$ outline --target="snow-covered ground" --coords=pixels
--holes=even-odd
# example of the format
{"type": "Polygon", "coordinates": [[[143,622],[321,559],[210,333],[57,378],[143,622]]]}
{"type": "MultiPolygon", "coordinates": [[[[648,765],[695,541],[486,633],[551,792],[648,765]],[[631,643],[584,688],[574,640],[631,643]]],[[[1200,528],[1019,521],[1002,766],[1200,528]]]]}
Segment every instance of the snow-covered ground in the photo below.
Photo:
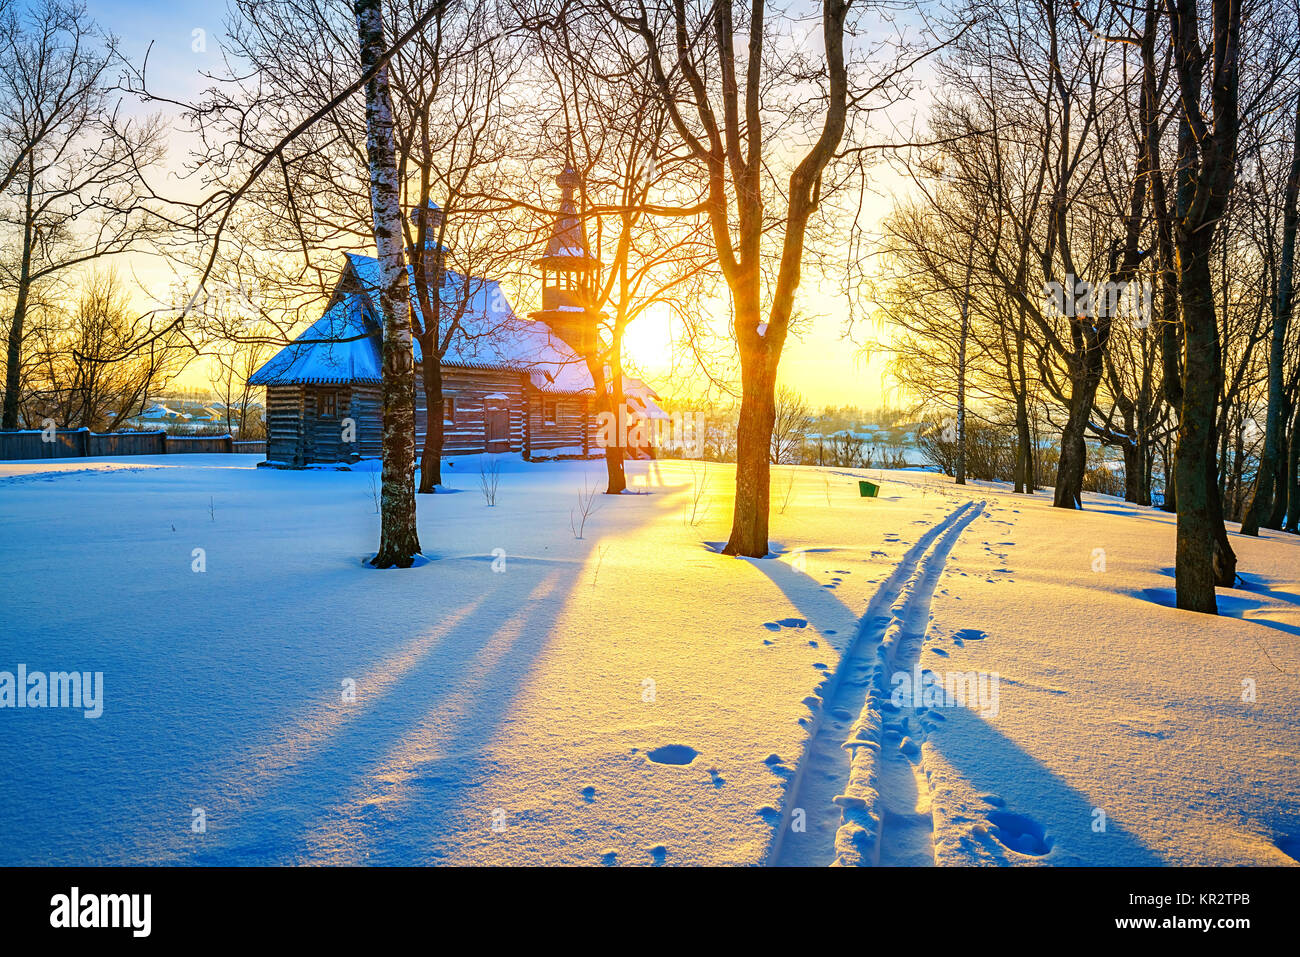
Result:
{"type": "Polygon", "coordinates": [[[1300,539],[1273,533],[1233,540],[1249,587],[1221,592],[1218,620],[1172,609],[1172,517],[1092,495],[1083,514],[1050,509],[1048,500],[915,472],[869,473],[883,483],[880,498],[859,498],[855,471],[778,467],[773,479],[772,559],[728,559],[711,550],[729,531],[732,467],[688,462],[630,463],[636,495],[600,496],[580,539],[573,533],[582,490],[600,486],[602,462],[504,463],[496,507],[485,505],[476,458],[448,460],[449,494],[419,497],[421,543],[430,561],[408,571],[373,571],[362,564],[378,543],[373,472],[255,470],[256,456],[190,455],[0,463],[0,670],[103,672],[103,715],[48,708],[0,709],[0,864],[543,863],[1292,864],[1300,849],[1300,539]],[[892,694],[902,674],[974,681],[966,705],[892,694]]]}

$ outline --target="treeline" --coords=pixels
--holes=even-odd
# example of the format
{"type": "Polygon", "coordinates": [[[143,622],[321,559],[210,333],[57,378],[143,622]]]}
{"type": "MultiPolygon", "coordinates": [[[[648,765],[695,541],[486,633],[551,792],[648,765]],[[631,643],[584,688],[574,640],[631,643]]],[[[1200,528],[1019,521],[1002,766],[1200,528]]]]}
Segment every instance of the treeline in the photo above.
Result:
{"type": "Polygon", "coordinates": [[[1166,506],[1178,512],[1178,606],[1213,612],[1215,585],[1234,585],[1236,560],[1223,522],[1240,519],[1245,532],[1299,525],[1300,344],[1292,320],[1297,189],[1300,178],[1300,23],[1290,0],[1188,3],[1039,0],[1018,4],[970,0],[957,9],[966,32],[936,61],[928,136],[905,159],[918,190],[897,204],[884,229],[885,270],[875,290],[881,316],[892,332],[892,371],[922,402],[940,411],[933,434],[955,436],[951,467],[960,482],[988,448],[1021,491],[1052,484],[1055,506],[1078,509],[1089,475],[1098,479],[1096,447],[1123,464],[1124,495],[1143,505],[1163,486],[1166,506]],[[1043,461],[1033,434],[1038,423],[1055,435],[1056,462],[1043,461]],[[1002,446],[1006,428],[1015,433],[1012,453],[1002,446]]]}
{"type": "Polygon", "coordinates": [[[165,320],[133,311],[124,287],[107,265],[113,257],[154,248],[172,228],[149,202],[148,177],[163,157],[167,131],[159,120],[127,116],[119,86],[124,59],[116,39],[92,20],[83,5],[42,0],[31,4],[0,3],[0,328],[5,342],[0,428],[41,427],[44,422],[101,429],[140,411],[192,354],[180,329],[167,329],[165,320]]]}
{"type": "MultiPolygon", "coordinates": [[[[769,464],[830,466],[860,468],[900,468],[921,463],[916,440],[917,425],[904,410],[888,407],[871,409],[847,405],[813,408],[798,391],[788,386],[777,388],[774,421],[769,449],[769,464]]],[[[710,461],[735,462],[740,411],[738,403],[701,400],[674,399],[668,403],[673,409],[702,410],[704,432],[700,448],[701,457],[710,461]]]]}
{"type": "MultiPolygon", "coordinates": [[[[1017,430],[1012,416],[1005,414],[1000,417],[968,419],[964,443],[958,443],[952,418],[925,421],[916,432],[916,447],[923,462],[950,476],[956,475],[960,459],[968,479],[980,481],[1014,482],[1018,467],[1019,446],[1017,430]]],[[[1141,480],[1138,476],[1125,475],[1125,470],[1096,443],[1089,443],[1082,487],[1084,491],[1124,497],[1130,501],[1138,501],[1138,496],[1128,483],[1141,480]]],[[[1030,459],[1027,480],[1031,488],[1038,489],[1037,475],[1054,475],[1059,465],[1058,448],[1047,440],[1036,424],[1031,431],[1030,459]]],[[[1163,488],[1156,495],[1163,502],[1163,488]]]]}

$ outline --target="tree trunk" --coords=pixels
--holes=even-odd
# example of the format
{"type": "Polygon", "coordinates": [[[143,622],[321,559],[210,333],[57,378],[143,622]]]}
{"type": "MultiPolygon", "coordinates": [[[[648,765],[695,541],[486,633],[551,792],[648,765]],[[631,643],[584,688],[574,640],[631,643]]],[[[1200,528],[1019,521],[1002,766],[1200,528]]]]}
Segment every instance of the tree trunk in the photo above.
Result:
{"type": "Polygon", "coordinates": [[[966,337],[963,330],[961,350],[961,357],[959,361],[956,424],[956,449],[954,473],[956,485],[966,485],[966,397],[965,364],[966,337]]]}
{"type": "Polygon", "coordinates": [[[34,187],[34,176],[29,174],[27,182],[25,208],[26,212],[22,256],[15,306],[8,334],[7,359],[3,412],[0,416],[0,429],[13,430],[18,429],[18,408],[21,384],[22,343],[26,309],[29,291],[33,241],[32,232],[32,211],[34,187]]]}
{"type": "Polygon", "coordinates": [[[605,376],[606,361],[600,354],[592,354],[584,357],[595,391],[594,407],[600,413],[612,416],[612,441],[602,443],[607,473],[607,485],[605,494],[621,494],[626,488],[622,445],[627,418],[620,398],[616,401],[614,391],[621,393],[621,389],[611,390],[605,376]]]}
{"type": "Polygon", "coordinates": [[[1293,532],[1300,532],[1300,401],[1296,401],[1290,436],[1288,462],[1286,473],[1289,491],[1285,526],[1286,530],[1293,532]]]}
{"type": "MultiPolygon", "coordinates": [[[[771,344],[761,335],[739,336],[742,393],[737,430],[736,467],[736,488],[733,509],[733,525],[723,554],[763,558],[768,552],[770,489],[770,448],[775,419],[776,362],[770,356],[771,344]]],[[[758,276],[754,273],[743,278],[733,293],[736,329],[757,329],[760,312],[758,276]]]]}
{"type": "Polygon", "coordinates": [[[1018,493],[1033,493],[1032,466],[1032,441],[1030,433],[1026,403],[1024,393],[1017,391],[1016,396],[1016,424],[1017,444],[1014,477],[1015,487],[1014,491],[1018,493]]]}
{"type": "Polygon", "coordinates": [[[1216,492],[1217,486],[1213,481],[1216,471],[1216,462],[1212,460],[1207,463],[1208,485],[1211,491],[1210,508],[1211,521],[1214,532],[1214,543],[1212,557],[1212,567],[1215,586],[1230,588],[1236,586],[1236,557],[1230,543],[1224,523],[1223,499],[1216,492]]]}
{"type": "Polygon", "coordinates": [[[1179,285],[1184,317],[1184,368],[1183,399],[1175,460],[1178,507],[1177,518],[1176,577],[1177,607],[1217,615],[1216,589],[1216,540],[1223,527],[1221,520],[1216,523],[1217,483],[1215,428],[1219,378],[1217,323],[1212,295],[1208,243],[1188,241],[1179,250],[1179,285]]]}
{"type": "MultiPolygon", "coordinates": [[[[414,470],[415,378],[409,286],[403,256],[402,216],[394,144],[392,107],[386,63],[378,68],[365,87],[368,160],[373,227],[381,279],[380,305],[383,322],[381,391],[383,406],[381,537],[379,551],[370,562],[377,568],[410,567],[420,550],[416,522],[414,470]]],[[[380,0],[356,0],[354,5],[363,71],[372,69],[386,53],[380,0]]]]}
{"type": "Polygon", "coordinates": [[[956,485],[966,485],[966,373],[969,332],[969,311],[973,265],[974,246],[978,232],[978,222],[971,234],[967,257],[963,295],[960,310],[960,319],[957,378],[956,443],[956,456],[954,472],[956,485]]]}
{"type": "Polygon", "coordinates": [[[1053,505],[1059,508],[1080,509],[1083,477],[1086,467],[1085,429],[1092,404],[1091,395],[1086,403],[1081,402],[1084,390],[1076,386],[1072,391],[1067,421],[1062,429],[1060,451],[1053,505]]]}
{"type": "MultiPolygon", "coordinates": [[[[623,323],[617,320],[610,349],[609,366],[612,378],[609,391],[610,406],[616,413],[625,406],[621,362],[621,340],[623,323]]],[[[607,494],[619,494],[627,488],[624,464],[626,452],[620,444],[606,450],[607,484],[607,494]]]]}
{"type": "Polygon", "coordinates": [[[420,478],[418,494],[433,494],[442,483],[441,460],[445,440],[441,365],[437,351],[439,326],[434,324],[433,329],[420,338],[421,351],[423,358],[422,377],[426,401],[426,434],[420,462],[420,478]]]}
{"type": "Polygon", "coordinates": [[[1177,606],[1183,609],[1217,614],[1215,585],[1235,583],[1235,559],[1222,522],[1222,502],[1218,495],[1216,443],[1216,409],[1222,385],[1222,367],[1210,259],[1216,229],[1225,212],[1235,181],[1240,122],[1238,96],[1241,6],[1231,0],[1212,0],[1213,43],[1204,48],[1199,37],[1201,23],[1195,0],[1182,0],[1168,5],[1181,104],[1178,134],[1176,248],[1176,266],[1183,324],[1183,392],[1175,470],[1178,499],[1176,562],[1177,606]],[[1209,89],[1211,112],[1209,122],[1201,106],[1204,87],[1209,89]],[[1205,69],[1209,65],[1212,74],[1206,83],[1205,69]]]}
{"type": "Polygon", "coordinates": [[[1151,477],[1154,457],[1152,451],[1150,438],[1144,425],[1139,441],[1139,466],[1141,470],[1141,481],[1139,489],[1139,499],[1138,504],[1145,506],[1151,506],[1151,477]]]}
{"type": "Polygon", "coordinates": [[[1142,460],[1140,447],[1136,443],[1128,442],[1121,445],[1125,472],[1125,501],[1140,505],[1141,493],[1142,460]]]}
{"type": "MultiPolygon", "coordinates": [[[[1161,282],[1160,344],[1162,372],[1162,390],[1165,400],[1175,416],[1179,415],[1183,404],[1183,325],[1179,313],[1177,264],[1164,196],[1163,178],[1157,169],[1153,176],[1153,200],[1157,206],[1157,239],[1160,256],[1161,282]]],[[[1162,452],[1165,492],[1161,510],[1170,513],[1177,513],[1178,492],[1176,477],[1176,464],[1172,469],[1169,454],[1170,439],[1165,439],[1162,452]]],[[[1178,456],[1175,442],[1174,463],[1178,456]]]]}
{"type": "Polygon", "coordinates": [[[768,553],[768,529],[770,490],[770,442],[775,419],[775,378],[766,374],[765,363],[759,362],[746,367],[742,364],[742,397],[737,435],[737,459],[736,492],[733,513],[733,527],[723,554],[762,558],[768,553]]]}
{"type": "Polygon", "coordinates": [[[1244,438],[1242,427],[1242,423],[1237,423],[1234,433],[1232,470],[1228,485],[1230,491],[1227,497],[1227,503],[1226,516],[1235,521],[1240,519],[1243,506],[1243,476],[1245,459],[1244,438]]]}
{"type": "Polygon", "coordinates": [[[1174,470],[1172,466],[1170,452],[1171,441],[1167,439],[1162,445],[1161,453],[1162,469],[1165,484],[1163,501],[1161,505],[1161,510],[1171,514],[1177,512],[1176,484],[1174,470]]]}
{"type": "MultiPolygon", "coordinates": [[[[1290,489],[1288,469],[1291,445],[1295,436],[1287,436],[1284,431],[1279,448],[1278,467],[1275,473],[1275,486],[1272,504],[1272,511],[1266,523],[1266,527],[1274,529],[1282,529],[1284,525],[1290,498],[1290,489]]],[[[1289,405],[1284,409],[1283,422],[1289,421],[1291,409],[1289,405]]]]}
{"type": "Polygon", "coordinates": [[[624,462],[623,449],[619,446],[615,445],[605,448],[605,460],[607,472],[607,483],[606,494],[620,494],[626,490],[626,478],[624,468],[624,462]]]}

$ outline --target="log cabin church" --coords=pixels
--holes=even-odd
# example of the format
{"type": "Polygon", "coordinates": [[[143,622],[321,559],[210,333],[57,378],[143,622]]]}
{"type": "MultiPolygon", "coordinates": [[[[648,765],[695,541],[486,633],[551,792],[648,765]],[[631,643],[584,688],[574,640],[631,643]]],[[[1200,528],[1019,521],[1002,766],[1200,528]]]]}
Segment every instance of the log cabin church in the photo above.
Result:
{"type": "MultiPolygon", "coordinates": [[[[595,391],[583,354],[595,348],[600,313],[590,308],[586,291],[599,263],[590,252],[574,196],[579,179],[568,164],[557,177],[562,199],[543,256],[534,261],[542,276],[542,308],[525,319],[516,316],[496,280],[464,276],[441,267],[442,250],[426,250],[439,260],[429,275],[440,276],[439,295],[448,304],[468,302],[459,329],[442,360],[444,456],[482,452],[521,452],[525,458],[593,454],[597,435],[595,391]]],[[[255,372],[249,384],[266,387],[267,463],[294,467],[380,456],[382,438],[380,273],[376,258],[348,254],[332,295],[320,319],[255,372]]],[[[625,375],[623,385],[630,414],[666,419],[654,392],[641,381],[625,375]]],[[[429,412],[420,367],[423,357],[416,341],[416,450],[423,447],[429,412]]],[[[419,308],[412,281],[412,307],[419,308]]]]}

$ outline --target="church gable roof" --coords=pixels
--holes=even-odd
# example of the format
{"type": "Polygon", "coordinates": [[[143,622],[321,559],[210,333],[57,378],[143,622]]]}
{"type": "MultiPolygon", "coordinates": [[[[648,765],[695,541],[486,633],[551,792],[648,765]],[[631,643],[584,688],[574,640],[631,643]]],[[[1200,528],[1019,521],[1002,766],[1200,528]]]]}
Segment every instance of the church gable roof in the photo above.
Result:
{"type": "Polygon", "coordinates": [[[248,382],[260,386],[297,383],[312,384],[376,383],[381,381],[379,356],[375,343],[378,327],[370,313],[371,305],[368,298],[353,292],[339,296],[316,322],[256,371],[248,382]]]}

